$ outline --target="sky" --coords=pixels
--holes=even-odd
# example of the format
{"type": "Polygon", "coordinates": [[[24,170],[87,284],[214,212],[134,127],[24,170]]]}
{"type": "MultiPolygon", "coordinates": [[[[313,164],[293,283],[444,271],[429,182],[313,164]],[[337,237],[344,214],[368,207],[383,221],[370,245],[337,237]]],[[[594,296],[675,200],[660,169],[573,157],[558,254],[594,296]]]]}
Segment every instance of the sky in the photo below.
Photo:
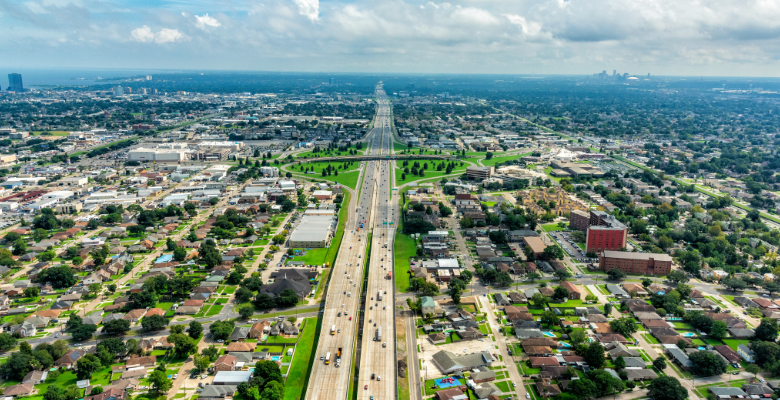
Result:
{"type": "Polygon", "coordinates": [[[557,74],[593,74],[603,70],[640,75],[739,76],[773,77],[780,76],[780,1],[721,0],[713,1],[657,0],[482,0],[439,2],[395,0],[0,0],[0,66],[38,68],[131,68],[213,70],[411,73],[557,74]]]}

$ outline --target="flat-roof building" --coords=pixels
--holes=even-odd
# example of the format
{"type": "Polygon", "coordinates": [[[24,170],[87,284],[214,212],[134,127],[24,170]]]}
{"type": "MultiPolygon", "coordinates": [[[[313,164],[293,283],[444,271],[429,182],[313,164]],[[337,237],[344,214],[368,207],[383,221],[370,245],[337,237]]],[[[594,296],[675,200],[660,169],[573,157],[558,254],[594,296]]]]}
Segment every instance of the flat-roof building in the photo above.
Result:
{"type": "Polygon", "coordinates": [[[672,257],[667,254],[661,253],[642,253],[619,251],[612,251],[607,250],[602,251],[599,263],[600,270],[607,271],[614,269],[618,269],[626,273],[652,275],[666,275],[671,271],[672,257]]]}
{"type": "Polygon", "coordinates": [[[293,248],[318,248],[327,247],[331,236],[333,226],[336,219],[329,215],[319,215],[305,214],[291,235],[289,241],[289,246],[293,248]]]}

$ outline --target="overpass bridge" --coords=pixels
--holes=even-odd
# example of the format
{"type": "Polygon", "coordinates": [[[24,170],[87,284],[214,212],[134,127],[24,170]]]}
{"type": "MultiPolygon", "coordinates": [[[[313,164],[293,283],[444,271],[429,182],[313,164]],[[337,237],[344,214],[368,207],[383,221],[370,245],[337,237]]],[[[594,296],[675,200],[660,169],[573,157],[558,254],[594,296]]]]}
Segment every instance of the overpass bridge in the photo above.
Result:
{"type": "Polygon", "coordinates": [[[342,156],[324,157],[302,158],[297,158],[292,162],[308,162],[331,161],[361,161],[384,160],[429,160],[456,161],[459,159],[454,156],[448,155],[431,155],[409,154],[376,154],[372,155],[362,155],[342,156]]]}

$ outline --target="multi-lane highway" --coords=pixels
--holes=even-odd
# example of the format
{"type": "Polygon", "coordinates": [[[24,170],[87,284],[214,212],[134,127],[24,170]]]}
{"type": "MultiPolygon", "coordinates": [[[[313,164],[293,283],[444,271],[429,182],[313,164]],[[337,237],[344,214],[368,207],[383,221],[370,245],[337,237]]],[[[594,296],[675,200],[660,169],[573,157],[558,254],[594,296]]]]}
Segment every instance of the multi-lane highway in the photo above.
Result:
{"type": "MultiPolygon", "coordinates": [[[[367,281],[368,289],[377,293],[367,292],[364,313],[363,349],[360,353],[360,397],[369,399],[372,394],[378,399],[395,398],[394,361],[395,338],[393,318],[392,280],[377,282],[386,276],[385,267],[391,270],[392,243],[387,239],[393,235],[391,228],[375,228],[377,224],[384,226],[383,222],[396,216],[391,210],[394,203],[390,200],[391,161],[369,161],[364,164],[359,199],[346,206],[350,207],[350,216],[347,222],[340,250],[334,264],[325,301],[322,328],[306,395],[307,399],[334,400],[346,399],[349,392],[350,376],[356,349],[360,302],[364,281],[366,247],[369,237],[368,232],[373,229],[372,261],[367,281]],[[372,321],[377,318],[377,329],[382,323],[382,341],[374,342],[375,333],[372,321]],[[390,290],[378,306],[378,288],[384,282],[384,290],[390,290]],[[363,383],[363,374],[374,368],[376,376],[371,380],[370,373],[365,377],[367,383],[363,383]],[[388,249],[378,244],[382,240],[388,243],[388,249]],[[375,346],[366,346],[366,341],[375,346]],[[370,330],[366,324],[372,324],[370,330]],[[363,389],[368,384],[370,389],[363,389]]],[[[389,107],[382,90],[378,87],[377,94],[378,104],[374,127],[367,137],[369,154],[390,154],[390,140],[389,107]]]]}
{"type": "MultiPolygon", "coordinates": [[[[395,232],[396,205],[398,201],[393,199],[391,186],[393,166],[391,161],[380,160],[375,163],[375,175],[380,178],[367,184],[376,190],[372,206],[373,210],[371,253],[369,268],[366,281],[366,299],[362,319],[362,342],[358,375],[358,398],[369,400],[372,395],[377,399],[389,399],[396,398],[395,322],[394,317],[393,274],[393,240],[395,232]]],[[[379,140],[380,155],[391,154],[390,109],[383,92],[377,92],[378,103],[377,116],[375,120],[375,129],[381,129],[381,136],[375,136],[375,140],[379,140]]]]}

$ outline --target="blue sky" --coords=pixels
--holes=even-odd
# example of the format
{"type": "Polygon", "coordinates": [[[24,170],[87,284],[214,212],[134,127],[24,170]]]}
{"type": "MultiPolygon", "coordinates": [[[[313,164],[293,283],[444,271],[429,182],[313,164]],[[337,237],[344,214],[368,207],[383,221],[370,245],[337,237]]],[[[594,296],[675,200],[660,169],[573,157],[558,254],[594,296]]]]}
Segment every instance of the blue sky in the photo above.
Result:
{"type": "Polygon", "coordinates": [[[603,70],[658,75],[777,76],[780,72],[780,2],[720,0],[716,2],[656,0],[634,1],[600,0],[484,0],[437,2],[398,0],[233,0],[229,1],[75,0],[0,0],[0,65],[7,67],[145,68],[290,71],[587,74],[603,70]]]}

